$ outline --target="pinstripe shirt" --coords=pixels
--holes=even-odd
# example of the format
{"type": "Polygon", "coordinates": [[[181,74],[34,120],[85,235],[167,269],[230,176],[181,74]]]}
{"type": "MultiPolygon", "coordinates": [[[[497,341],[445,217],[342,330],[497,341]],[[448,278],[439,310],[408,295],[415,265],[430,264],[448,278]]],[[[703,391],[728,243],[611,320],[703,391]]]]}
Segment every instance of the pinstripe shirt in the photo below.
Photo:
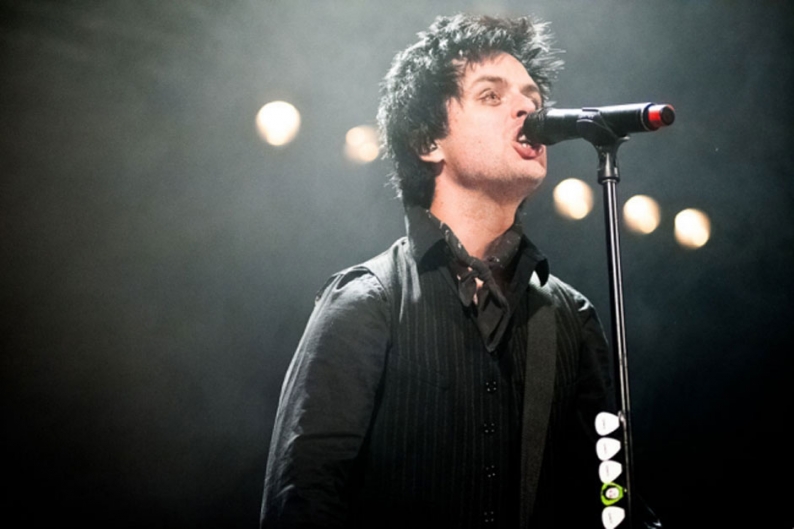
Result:
{"type": "Polygon", "coordinates": [[[379,257],[334,275],[318,295],[317,303],[285,378],[269,455],[262,512],[262,527],[410,527],[420,525],[440,527],[518,527],[522,405],[524,396],[528,314],[527,285],[534,270],[542,281],[552,280],[560,299],[557,317],[559,347],[555,391],[543,467],[537,493],[537,526],[550,527],[552,518],[579,522],[578,514],[597,508],[597,462],[582,425],[600,411],[608,394],[608,359],[600,323],[586,299],[556,278],[549,278],[546,258],[523,236],[506,294],[509,302],[509,324],[496,349],[489,353],[471,308],[461,302],[450,266],[450,254],[441,231],[420,211],[408,210],[408,235],[379,257]]]}

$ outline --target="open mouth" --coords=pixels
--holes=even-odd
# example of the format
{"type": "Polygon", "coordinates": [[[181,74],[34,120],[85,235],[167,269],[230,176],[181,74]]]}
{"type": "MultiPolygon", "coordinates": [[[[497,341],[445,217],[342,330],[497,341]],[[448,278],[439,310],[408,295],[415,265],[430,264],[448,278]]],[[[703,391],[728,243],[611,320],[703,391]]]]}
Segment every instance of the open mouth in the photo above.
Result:
{"type": "Polygon", "coordinates": [[[514,146],[521,157],[525,159],[533,159],[541,154],[543,146],[539,144],[534,144],[530,142],[521,129],[517,133],[514,146]]]}
{"type": "Polygon", "coordinates": [[[518,143],[522,144],[524,146],[532,146],[526,136],[522,131],[517,138],[518,143]]]}

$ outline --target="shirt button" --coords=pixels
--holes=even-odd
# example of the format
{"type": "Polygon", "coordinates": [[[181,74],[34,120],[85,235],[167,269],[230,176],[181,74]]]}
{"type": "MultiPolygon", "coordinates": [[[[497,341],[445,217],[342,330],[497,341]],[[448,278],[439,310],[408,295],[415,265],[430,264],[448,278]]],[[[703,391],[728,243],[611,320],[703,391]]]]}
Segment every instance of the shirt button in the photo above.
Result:
{"type": "Polygon", "coordinates": [[[494,465],[489,465],[485,467],[485,477],[491,479],[496,477],[496,466],[494,465]]]}
{"type": "Polygon", "coordinates": [[[485,383],[485,388],[487,393],[491,394],[496,392],[497,390],[497,382],[495,381],[490,381],[485,383]]]}
{"type": "Polygon", "coordinates": [[[484,517],[483,519],[484,523],[489,524],[495,523],[495,511],[485,511],[484,513],[484,517]]]}
{"type": "Polygon", "coordinates": [[[483,433],[487,435],[491,435],[495,433],[496,431],[496,425],[493,423],[484,423],[482,427],[483,429],[483,433]]]}

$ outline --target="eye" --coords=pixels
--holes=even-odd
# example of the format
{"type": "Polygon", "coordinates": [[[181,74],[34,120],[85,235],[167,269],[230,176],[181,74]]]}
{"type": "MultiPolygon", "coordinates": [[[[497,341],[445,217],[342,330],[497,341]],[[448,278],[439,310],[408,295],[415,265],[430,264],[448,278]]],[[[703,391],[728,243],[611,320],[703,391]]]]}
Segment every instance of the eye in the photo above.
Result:
{"type": "Polygon", "coordinates": [[[484,92],[481,98],[482,101],[492,104],[500,102],[500,98],[499,94],[492,90],[487,90],[489,91],[484,92]]]}

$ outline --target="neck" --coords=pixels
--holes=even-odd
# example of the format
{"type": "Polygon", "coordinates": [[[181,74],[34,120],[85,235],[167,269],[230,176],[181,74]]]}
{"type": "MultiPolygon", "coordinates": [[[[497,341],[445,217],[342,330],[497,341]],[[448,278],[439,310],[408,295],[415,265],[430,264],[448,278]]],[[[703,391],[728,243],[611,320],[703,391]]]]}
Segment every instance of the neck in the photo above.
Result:
{"type": "Polygon", "coordinates": [[[514,224],[516,212],[522,200],[510,199],[498,199],[478,191],[455,188],[445,188],[442,182],[437,181],[436,192],[429,211],[449,226],[471,256],[481,259],[485,258],[488,249],[495,240],[514,224]]]}

